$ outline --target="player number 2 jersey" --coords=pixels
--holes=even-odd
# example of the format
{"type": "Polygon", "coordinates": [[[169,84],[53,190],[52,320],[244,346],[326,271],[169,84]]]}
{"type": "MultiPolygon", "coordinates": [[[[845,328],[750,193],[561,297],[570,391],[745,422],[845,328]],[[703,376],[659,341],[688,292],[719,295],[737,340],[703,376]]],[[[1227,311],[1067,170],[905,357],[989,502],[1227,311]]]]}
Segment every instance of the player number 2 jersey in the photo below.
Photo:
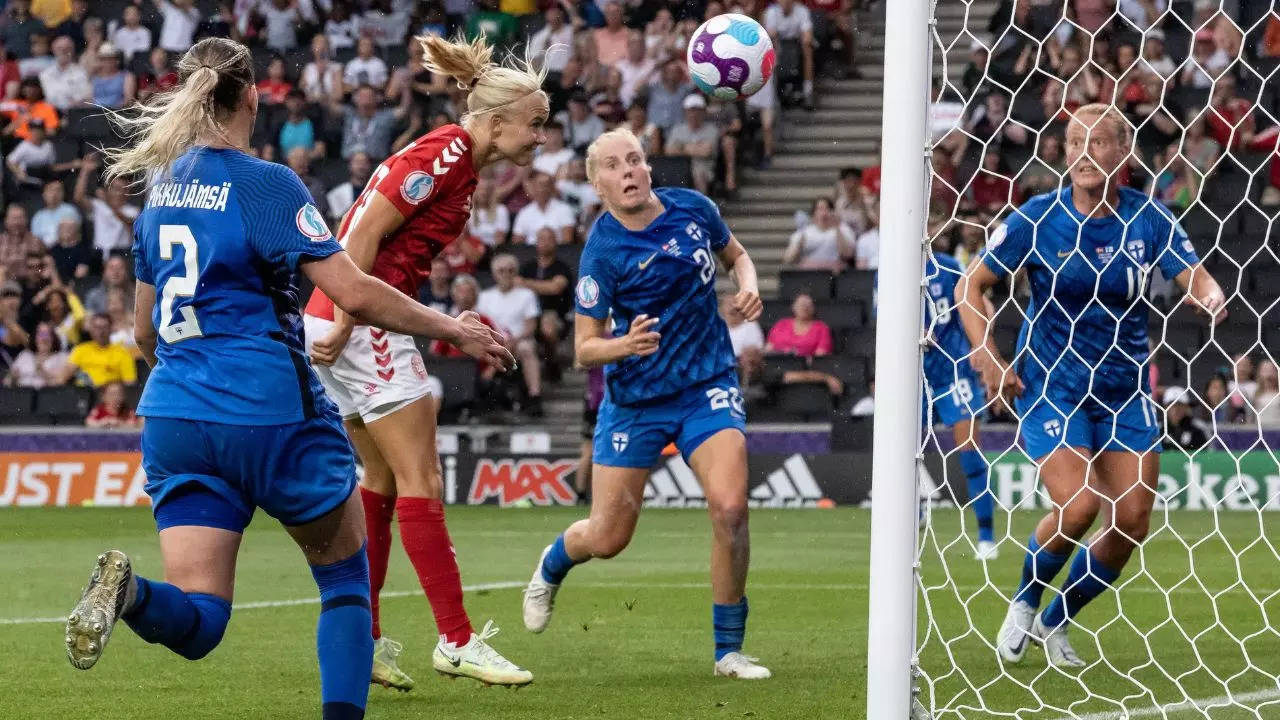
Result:
{"type": "Polygon", "coordinates": [[[341,251],[303,184],[289,168],[257,159],[235,150],[195,147],[176,161],[169,176],[151,184],[145,206],[134,225],[135,272],[139,280],[155,287],[156,301],[151,317],[158,334],[157,363],[149,377],[137,412],[142,416],[178,418],[239,425],[272,425],[298,422],[334,410],[309,365],[303,345],[297,294],[292,282],[300,259],[326,257],[341,251]]]}
{"type": "MultiPolygon", "coordinates": [[[[429,275],[432,259],[464,232],[470,216],[471,198],[477,183],[472,156],[472,139],[462,127],[453,124],[443,126],[411,143],[380,164],[339,227],[339,241],[344,245],[376,192],[390,201],[405,219],[400,227],[381,242],[370,273],[411,297],[417,297],[419,285],[429,275]]],[[[307,305],[306,314],[333,320],[333,302],[317,289],[307,305]]]]}
{"type": "Polygon", "coordinates": [[[1029,388],[1021,401],[1032,402],[1042,393],[1054,398],[1073,402],[1088,394],[1105,403],[1126,402],[1138,391],[1148,391],[1148,305],[1144,298],[1150,271],[1157,266],[1169,280],[1200,262],[1192,243],[1166,207],[1137,190],[1121,188],[1116,212],[1103,218],[1085,218],[1073,206],[1071,187],[1034,197],[1014,212],[990,237],[981,259],[999,277],[1025,267],[1032,299],[1019,337],[1016,369],[1029,388]]]}
{"type": "Polygon", "coordinates": [[[719,315],[715,289],[716,253],[726,247],[732,235],[715,206],[701,194],[684,188],[656,188],[655,192],[665,209],[644,231],[630,231],[606,211],[593,225],[581,257],[575,304],[577,312],[598,319],[614,318],[613,335],[626,335],[634,318],[642,313],[660,319],[655,330],[661,334],[658,352],[646,357],[630,357],[606,368],[607,397],[617,405],[631,405],[669,396],[736,366],[726,324],[719,315]]]}

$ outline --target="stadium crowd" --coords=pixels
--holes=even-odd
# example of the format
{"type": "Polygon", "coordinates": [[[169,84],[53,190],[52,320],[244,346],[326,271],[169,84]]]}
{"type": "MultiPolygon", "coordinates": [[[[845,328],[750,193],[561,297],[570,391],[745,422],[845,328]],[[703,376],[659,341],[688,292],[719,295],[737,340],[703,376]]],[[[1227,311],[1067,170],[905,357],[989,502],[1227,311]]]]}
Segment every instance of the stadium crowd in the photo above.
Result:
{"type": "Polygon", "coordinates": [[[585,175],[584,148],[604,130],[626,123],[643,141],[660,184],[684,184],[721,197],[736,197],[739,166],[770,164],[777,111],[783,103],[813,106],[814,49],[837,51],[826,67],[839,74],[852,73],[854,53],[851,0],[781,0],[728,5],[720,0],[576,0],[449,0],[422,2],[407,0],[9,0],[0,19],[0,149],[3,153],[3,230],[0,234],[0,374],[6,385],[33,388],[72,385],[127,389],[122,418],[146,373],[132,339],[131,226],[144,199],[123,180],[102,186],[100,147],[121,143],[95,105],[120,110],[176,85],[175,59],[202,36],[227,36],[246,43],[254,53],[261,101],[252,152],[290,166],[304,180],[317,206],[335,228],[380,162],[429,130],[457,120],[466,91],[424,69],[417,34],[485,36],[494,44],[545,65],[553,112],[546,143],[529,169],[503,165],[481,175],[469,232],[438,257],[422,300],[450,313],[473,306],[506,334],[522,361],[522,377],[496,379],[483,395],[506,398],[504,405],[541,415],[541,384],[560,377],[578,252],[600,205],[585,175]],[[691,85],[683,58],[689,37],[703,20],[727,11],[746,12],[764,21],[780,52],[774,81],[746,102],[709,101],[691,85]]]}

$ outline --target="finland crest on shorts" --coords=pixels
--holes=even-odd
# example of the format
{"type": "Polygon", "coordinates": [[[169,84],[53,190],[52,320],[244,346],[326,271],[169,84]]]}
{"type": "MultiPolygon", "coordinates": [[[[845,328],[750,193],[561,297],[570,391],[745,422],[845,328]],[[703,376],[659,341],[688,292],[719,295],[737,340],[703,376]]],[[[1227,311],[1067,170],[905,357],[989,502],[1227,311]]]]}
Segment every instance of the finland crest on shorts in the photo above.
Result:
{"type": "Polygon", "coordinates": [[[620,453],[624,452],[629,443],[629,435],[625,432],[613,432],[611,438],[611,442],[615,452],[620,453]]]}

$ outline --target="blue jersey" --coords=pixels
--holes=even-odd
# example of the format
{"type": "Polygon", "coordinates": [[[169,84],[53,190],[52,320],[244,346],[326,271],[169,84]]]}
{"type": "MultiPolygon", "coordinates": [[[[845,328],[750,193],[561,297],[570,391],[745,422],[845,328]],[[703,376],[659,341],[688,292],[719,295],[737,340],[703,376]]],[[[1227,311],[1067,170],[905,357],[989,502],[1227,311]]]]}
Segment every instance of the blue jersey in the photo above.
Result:
{"type": "Polygon", "coordinates": [[[312,371],[305,353],[293,275],[301,258],[322,258],[341,251],[300,179],[287,167],[262,161],[235,150],[196,147],[181,156],[168,175],[151,184],[145,206],[134,225],[134,255],[138,280],[155,287],[157,298],[152,318],[158,332],[157,363],[149,378],[138,411],[142,416],[178,418],[236,425],[271,425],[300,422],[334,409],[312,371]]]}
{"type": "Polygon", "coordinates": [[[1141,192],[1122,187],[1116,212],[1103,218],[1086,218],[1073,207],[1071,187],[1034,197],[1014,212],[991,236],[981,257],[986,265],[1000,278],[1022,267],[1027,271],[1031,300],[1018,342],[1017,371],[1029,390],[1019,399],[1022,406],[1042,395],[1071,404],[1088,395],[1109,406],[1121,406],[1139,391],[1150,392],[1146,368],[1148,357],[1148,306],[1143,297],[1151,269],[1158,266],[1166,278],[1172,278],[1200,262],[1191,243],[1168,209],[1141,192]]]}
{"type": "Polygon", "coordinates": [[[736,365],[727,327],[719,315],[715,289],[716,253],[726,247],[731,236],[715,205],[700,193],[682,188],[659,188],[654,190],[664,207],[663,213],[642,231],[627,230],[607,211],[594,223],[582,254],[575,300],[577,313],[603,320],[613,315],[615,336],[626,335],[634,318],[642,313],[660,319],[655,330],[662,335],[658,351],[646,357],[630,357],[606,368],[606,382],[610,400],[619,405],[629,405],[671,395],[716,377],[736,365]]]}
{"type": "Polygon", "coordinates": [[[924,323],[929,343],[924,352],[923,365],[925,378],[930,387],[941,389],[953,384],[957,378],[970,380],[974,375],[969,362],[971,347],[957,312],[953,309],[955,288],[963,269],[953,256],[943,253],[934,253],[926,260],[924,276],[927,281],[924,323]]]}

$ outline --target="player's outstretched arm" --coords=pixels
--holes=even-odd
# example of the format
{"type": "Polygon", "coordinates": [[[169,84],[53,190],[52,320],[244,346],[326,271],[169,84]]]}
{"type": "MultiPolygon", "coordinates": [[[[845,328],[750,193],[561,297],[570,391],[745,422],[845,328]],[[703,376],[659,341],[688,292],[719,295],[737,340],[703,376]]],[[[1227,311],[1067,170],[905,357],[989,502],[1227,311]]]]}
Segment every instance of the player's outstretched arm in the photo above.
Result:
{"type": "Polygon", "coordinates": [[[136,344],[143,356],[144,361],[152,368],[156,365],[157,332],[153,320],[153,312],[155,301],[155,286],[137,280],[135,292],[135,327],[134,334],[136,344]]]}
{"type": "Polygon", "coordinates": [[[653,329],[659,321],[642,313],[635,317],[627,334],[620,337],[609,337],[605,331],[605,320],[578,313],[575,319],[575,366],[579,369],[588,369],[611,364],[632,356],[642,357],[656,353],[659,347],[660,334],[653,329]]]}
{"type": "Polygon", "coordinates": [[[1224,292],[1208,270],[1198,263],[1184,270],[1175,277],[1176,285],[1187,293],[1185,302],[1207,316],[1214,325],[1223,321],[1227,316],[1226,302],[1224,292]]]}
{"type": "MultiPolygon", "coordinates": [[[[368,273],[372,269],[382,240],[401,226],[405,218],[393,203],[379,192],[368,194],[366,201],[348,211],[351,215],[344,236],[340,239],[352,261],[361,272],[368,273]]],[[[355,324],[354,319],[339,307],[335,307],[334,325],[331,330],[312,344],[311,357],[314,362],[329,366],[335,362],[349,340],[355,324]]]]}
{"type": "Polygon", "coordinates": [[[507,370],[515,367],[515,358],[502,344],[496,334],[473,314],[464,314],[454,318],[421,305],[384,282],[361,271],[346,253],[339,252],[325,258],[306,262],[301,267],[313,284],[324,292],[338,307],[361,322],[396,332],[444,340],[456,346],[465,353],[500,370],[507,370]]]}
{"type": "Polygon", "coordinates": [[[988,330],[994,317],[994,310],[986,296],[986,292],[997,282],[998,278],[979,257],[975,257],[956,285],[954,304],[959,313],[964,330],[974,351],[969,361],[980,374],[989,394],[993,397],[999,395],[1011,406],[1013,397],[1020,395],[1024,389],[1023,383],[1001,354],[988,330]]]}
{"type": "Polygon", "coordinates": [[[759,295],[757,273],[753,262],[742,244],[731,235],[728,243],[717,255],[735,279],[738,291],[733,300],[735,307],[744,317],[746,321],[751,322],[757,320],[762,312],[763,304],[759,295]]]}

